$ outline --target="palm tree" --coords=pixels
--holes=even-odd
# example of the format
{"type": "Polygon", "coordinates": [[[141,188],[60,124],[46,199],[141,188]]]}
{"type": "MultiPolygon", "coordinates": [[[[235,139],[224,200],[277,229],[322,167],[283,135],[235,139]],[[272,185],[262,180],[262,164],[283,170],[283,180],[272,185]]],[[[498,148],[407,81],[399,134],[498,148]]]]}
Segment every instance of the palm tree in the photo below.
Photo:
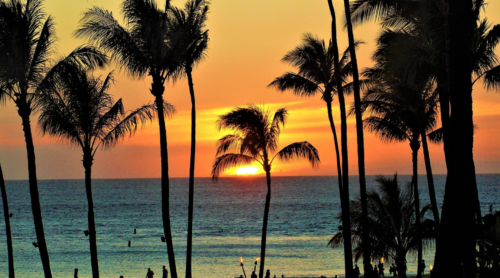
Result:
{"type": "Polygon", "coordinates": [[[15,103],[22,122],[27,152],[29,184],[33,217],[39,250],[45,277],[52,277],[48,252],[46,243],[39,197],[36,170],[35,153],[30,121],[30,115],[38,110],[38,98],[43,87],[68,65],[74,63],[87,66],[91,68],[103,66],[106,60],[104,55],[89,47],[79,47],[64,59],[51,68],[51,61],[50,56],[53,52],[53,45],[55,38],[55,31],[53,21],[50,16],[46,17],[43,12],[41,0],[27,0],[25,4],[18,0],[0,1],[0,62],[0,101],[11,100],[15,103]]]}
{"type": "MultiPolygon", "coordinates": [[[[368,225],[367,194],[366,188],[365,167],[364,141],[363,124],[361,108],[361,103],[360,84],[358,66],[353,29],[350,12],[349,0],[344,0],[344,7],[350,54],[352,66],[352,70],[354,102],[356,124],[357,144],[359,180],[360,186],[360,196],[362,205],[363,239],[364,249],[368,251],[370,246],[368,232],[370,228],[368,225]]],[[[370,263],[369,252],[364,254],[363,265],[365,274],[371,268],[370,263]]]]}
{"type": "Polygon", "coordinates": [[[191,0],[186,3],[184,10],[174,8],[170,9],[171,19],[170,23],[171,27],[170,35],[173,37],[169,40],[175,43],[174,49],[179,51],[177,55],[181,62],[184,72],[187,75],[192,107],[191,114],[191,149],[189,179],[189,197],[188,220],[186,263],[186,278],[192,278],[192,241],[193,221],[194,199],[194,176],[196,143],[196,118],[195,95],[192,74],[193,67],[195,66],[205,58],[208,45],[208,30],[204,30],[207,14],[209,9],[208,2],[203,0],[191,0]]]}
{"type": "Polygon", "coordinates": [[[4,213],[5,222],[8,253],[9,276],[9,278],[15,278],[14,259],[11,230],[10,221],[10,216],[8,202],[7,193],[3,175],[2,169],[0,164],[0,192],[2,196],[3,207],[4,213]]]}
{"type": "MultiPolygon", "coordinates": [[[[74,67],[67,70],[57,84],[58,89],[42,96],[41,100],[42,112],[39,117],[39,126],[43,134],[49,134],[71,145],[81,147],[83,154],[83,164],[85,171],[85,184],[88,206],[88,231],[90,246],[93,278],[99,278],[99,272],[93,197],[92,196],[92,183],[91,176],[93,161],[98,148],[108,149],[113,147],[128,134],[132,135],[137,129],[138,125],[154,118],[155,105],[146,105],[126,115],[121,99],[114,103],[112,96],[107,93],[113,78],[110,72],[104,80],[93,77],[85,69],[74,67]]],[[[169,113],[173,112],[173,107],[165,103],[165,110],[169,113]]]]}
{"type": "Polygon", "coordinates": [[[218,124],[219,130],[226,129],[234,131],[234,133],[225,136],[218,140],[218,145],[215,159],[212,170],[212,178],[216,180],[224,170],[231,168],[256,162],[262,166],[266,174],[267,188],[262,234],[259,278],[263,278],[264,276],[266,241],[267,227],[271,196],[271,167],[274,159],[286,162],[298,159],[307,159],[313,168],[319,166],[320,160],[316,148],[307,141],[292,143],[277,152],[279,135],[286,122],[288,114],[286,108],[278,109],[271,120],[270,113],[252,104],[245,107],[237,107],[230,112],[219,117],[218,124]]]}
{"type": "Polygon", "coordinates": [[[93,44],[110,53],[113,60],[131,76],[142,78],[147,75],[152,79],[150,92],[154,97],[156,105],[159,124],[161,163],[162,214],[163,225],[166,242],[171,278],[178,278],[171,230],[169,203],[169,183],[167,137],[163,107],[164,82],[170,78],[175,79],[181,70],[179,61],[175,56],[175,51],[171,48],[169,19],[170,1],[166,0],[164,9],[160,9],[154,0],[123,0],[123,15],[126,26],[121,26],[113,16],[111,12],[97,7],[92,8],[85,13],[80,27],[76,33],[76,37],[85,37],[93,44]]]}
{"type": "MultiPolygon", "coordinates": [[[[420,138],[422,134],[426,134],[436,126],[437,108],[437,93],[433,89],[432,83],[428,83],[428,79],[425,75],[420,82],[416,82],[408,83],[407,80],[401,80],[393,78],[391,72],[386,72],[377,65],[374,68],[365,72],[366,75],[371,77],[372,81],[371,87],[363,98],[362,105],[362,109],[371,111],[371,116],[365,119],[365,125],[370,131],[374,132],[384,140],[391,141],[409,141],[412,152],[412,161],[413,169],[412,186],[415,197],[414,201],[416,217],[416,227],[420,230],[420,211],[418,185],[418,151],[420,147],[420,138]]],[[[422,250],[421,241],[419,241],[418,252],[418,262],[422,261],[422,250]]],[[[418,268],[417,277],[421,277],[422,271],[419,264],[418,268]]]]}
{"type": "MultiPolygon", "coordinates": [[[[374,190],[369,191],[367,196],[369,216],[368,221],[370,226],[369,235],[371,244],[370,249],[371,259],[378,260],[382,258],[386,258],[388,262],[395,262],[397,267],[398,277],[406,278],[406,255],[410,252],[415,252],[417,248],[420,235],[416,226],[415,200],[411,193],[410,184],[407,189],[402,191],[398,183],[397,174],[392,178],[387,178],[383,176],[379,176],[375,179],[378,184],[378,192],[374,190]]],[[[355,253],[356,260],[363,256],[365,252],[361,230],[363,229],[361,199],[351,201],[351,209],[350,214],[352,226],[353,240],[356,246],[355,253]]],[[[343,231],[339,231],[329,240],[329,246],[334,248],[339,247],[345,243],[342,235],[343,231]]],[[[421,212],[422,219],[429,206],[425,206],[421,212]]],[[[432,239],[426,237],[426,246],[429,245],[432,239]]],[[[336,217],[341,221],[341,216],[336,217]]]]}
{"type": "MultiPolygon", "coordinates": [[[[309,97],[320,94],[327,107],[327,113],[335,144],[339,190],[342,210],[345,211],[345,225],[349,225],[348,213],[349,199],[347,139],[347,116],[345,106],[344,92],[349,92],[349,84],[345,85],[347,78],[352,74],[352,69],[347,49],[339,60],[336,40],[336,36],[332,36],[333,39],[326,48],[325,41],[306,33],[302,44],[286,54],[281,60],[293,66],[298,68],[298,72],[288,72],[277,78],[268,85],[282,91],[290,90],[295,94],[302,97],[309,97]],[[336,131],[332,113],[333,94],[338,94],[341,116],[341,133],[342,155],[342,165],[341,163],[336,131]]],[[[346,270],[352,269],[352,249],[350,245],[346,243],[344,255],[345,255],[346,270]]],[[[331,30],[336,30],[333,26],[331,30]]],[[[350,236],[347,232],[345,236],[350,236]]]]}

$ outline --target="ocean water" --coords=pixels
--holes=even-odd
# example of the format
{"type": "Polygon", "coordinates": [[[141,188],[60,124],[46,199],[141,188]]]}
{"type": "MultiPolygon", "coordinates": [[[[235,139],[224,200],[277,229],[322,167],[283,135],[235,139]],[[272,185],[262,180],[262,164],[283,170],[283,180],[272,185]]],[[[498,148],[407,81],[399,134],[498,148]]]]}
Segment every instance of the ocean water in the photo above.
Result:
{"type": "MultiPolygon", "coordinates": [[[[344,273],[342,249],[332,249],[327,246],[328,239],[338,230],[337,215],[340,209],[336,177],[274,177],[273,181],[266,256],[266,269],[271,269],[271,276],[306,277],[333,276],[344,273]]],[[[266,190],[265,177],[239,177],[235,178],[222,178],[216,183],[207,178],[197,178],[195,184],[195,199],[193,253],[193,277],[231,278],[242,274],[239,258],[243,256],[246,274],[251,275],[255,259],[260,253],[260,240],[266,190]]],[[[159,277],[163,265],[168,266],[166,247],[160,240],[163,233],[161,218],[160,179],[114,179],[93,181],[100,271],[102,277],[145,277],[147,268],[151,268],[159,277]]],[[[90,259],[88,238],[82,232],[87,229],[87,207],[83,180],[40,180],[39,187],[45,232],[54,277],[73,277],[74,269],[79,268],[79,278],[91,277],[90,259]]],[[[17,277],[43,277],[43,271],[38,251],[32,244],[36,240],[27,181],[6,181],[10,210],[14,215],[11,219],[16,271],[17,277]]],[[[187,219],[188,178],[171,179],[171,217],[175,251],[179,276],[184,277],[187,219]]],[[[488,212],[489,205],[500,210],[500,175],[477,175],[483,214],[488,212]]],[[[0,277],[8,277],[7,253],[3,207],[0,208],[0,277]]],[[[435,176],[438,205],[442,204],[445,176],[435,176]]],[[[425,177],[420,175],[421,204],[429,203],[425,177]]],[[[351,199],[358,195],[358,177],[351,177],[351,199]]],[[[410,273],[416,273],[415,257],[409,256],[408,267],[410,273]]],[[[424,256],[428,266],[433,262],[433,247],[424,256]]],[[[368,188],[374,187],[374,177],[368,177],[368,188]]],[[[399,176],[401,182],[409,181],[411,176],[399,176]]]]}

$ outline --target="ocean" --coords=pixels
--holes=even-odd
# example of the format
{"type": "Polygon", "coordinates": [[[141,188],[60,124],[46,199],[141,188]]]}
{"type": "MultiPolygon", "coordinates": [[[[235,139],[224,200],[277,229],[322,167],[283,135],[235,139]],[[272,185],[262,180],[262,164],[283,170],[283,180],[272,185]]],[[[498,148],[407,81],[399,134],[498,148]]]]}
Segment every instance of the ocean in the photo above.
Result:
{"type": "MultiPolygon", "coordinates": [[[[266,269],[270,269],[271,276],[306,277],[334,276],[343,274],[343,250],[327,247],[328,240],[338,229],[337,215],[340,209],[337,177],[273,177],[272,182],[272,196],[269,220],[266,259],[266,269]]],[[[193,277],[216,278],[232,278],[243,274],[239,261],[243,256],[246,275],[250,276],[256,259],[260,253],[260,240],[266,190],[265,177],[231,177],[214,182],[208,178],[196,178],[195,183],[195,197],[193,251],[193,277]]],[[[161,214],[160,179],[101,179],[93,181],[100,273],[102,277],[145,277],[147,268],[151,268],[160,278],[162,266],[168,266],[166,246],[161,240],[163,233],[161,214]]],[[[39,187],[45,232],[54,277],[73,277],[74,269],[79,268],[79,278],[91,277],[89,242],[83,231],[87,229],[87,203],[83,180],[39,180],[39,187]]],[[[27,181],[6,181],[10,210],[13,214],[11,221],[15,260],[16,277],[43,277],[43,271],[38,250],[31,244],[36,240],[27,181]]],[[[183,277],[185,272],[188,189],[188,178],[172,178],[171,183],[171,214],[173,238],[179,276],[183,277]]],[[[500,210],[500,174],[484,174],[477,177],[483,215],[489,211],[489,205],[500,210]]],[[[8,271],[5,226],[2,206],[0,208],[0,277],[7,277],[8,271]]],[[[438,206],[443,202],[445,176],[436,174],[435,178],[438,206]]],[[[426,180],[424,175],[419,176],[421,204],[429,203],[426,180]]],[[[358,197],[358,180],[354,175],[350,180],[351,198],[358,197]]],[[[416,256],[408,256],[408,273],[416,273],[416,256]]],[[[424,255],[427,267],[432,264],[434,248],[430,247],[424,255]]],[[[374,176],[368,176],[368,188],[375,188],[374,176]]],[[[402,174],[399,178],[401,184],[410,180],[410,176],[402,174]]]]}

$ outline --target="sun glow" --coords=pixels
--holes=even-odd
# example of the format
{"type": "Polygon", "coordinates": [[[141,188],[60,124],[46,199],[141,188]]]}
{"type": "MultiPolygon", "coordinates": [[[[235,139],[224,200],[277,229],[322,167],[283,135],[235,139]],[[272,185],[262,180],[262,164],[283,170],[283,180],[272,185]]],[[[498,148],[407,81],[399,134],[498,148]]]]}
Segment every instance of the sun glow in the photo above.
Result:
{"type": "Polygon", "coordinates": [[[238,175],[254,175],[258,173],[259,168],[251,166],[244,166],[246,167],[242,167],[236,170],[235,173],[238,175]]]}

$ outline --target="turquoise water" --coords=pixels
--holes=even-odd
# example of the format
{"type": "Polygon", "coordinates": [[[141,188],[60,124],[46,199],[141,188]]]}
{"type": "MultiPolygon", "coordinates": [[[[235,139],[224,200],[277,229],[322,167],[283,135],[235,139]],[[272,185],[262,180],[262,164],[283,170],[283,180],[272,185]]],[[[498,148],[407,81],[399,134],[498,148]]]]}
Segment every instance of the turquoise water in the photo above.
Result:
{"type": "MultiPolygon", "coordinates": [[[[275,177],[273,181],[267,245],[266,267],[279,277],[333,276],[344,272],[342,250],[325,247],[328,240],[337,230],[338,224],[335,217],[340,209],[336,177],[275,177]]],[[[227,278],[242,275],[238,257],[243,256],[247,276],[253,271],[254,260],[260,254],[260,239],[266,189],[264,178],[260,177],[241,178],[222,178],[217,184],[206,178],[196,179],[195,196],[193,255],[193,276],[227,278]]],[[[112,180],[94,180],[93,184],[100,270],[101,277],[145,277],[147,268],[151,268],[160,277],[162,265],[168,265],[166,247],[160,238],[163,232],[161,218],[160,179],[116,179],[112,180]],[[131,247],[127,246],[130,239],[131,247]]],[[[54,277],[73,277],[74,268],[79,268],[79,278],[91,277],[90,259],[88,239],[82,231],[87,230],[85,189],[83,180],[41,180],[39,186],[46,237],[54,277]]],[[[38,251],[31,243],[36,240],[32,217],[27,181],[6,181],[10,210],[14,215],[11,219],[17,277],[42,277],[43,272],[38,251]]],[[[172,227],[178,271],[182,278],[184,274],[187,216],[188,179],[171,179],[171,209],[172,227]]],[[[500,175],[478,175],[478,183],[483,213],[487,213],[490,204],[500,210],[500,175]]],[[[6,277],[8,270],[3,207],[0,207],[0,277],[6,277]]],[[[443,197],[444,176],[436,176],[437,198],[440,205],[443,197]]],[[[422,203],[428,203],[425,176],[420,177],[422,203]]],[[[357,195],[357,177],[351,177],[351,198],[357,195]]],[[[416,266],[414,257],[408,257],[409,273],[415,272],[416,266]]],[[[432,249],[424,257],[428,266],[432,263],[432,249]]],[[[369,187],[374,186],[373,177],[369,177],[369,187]]],[[[409,180],[410,176],[400,176],[401,181],[409,180]]]]}

